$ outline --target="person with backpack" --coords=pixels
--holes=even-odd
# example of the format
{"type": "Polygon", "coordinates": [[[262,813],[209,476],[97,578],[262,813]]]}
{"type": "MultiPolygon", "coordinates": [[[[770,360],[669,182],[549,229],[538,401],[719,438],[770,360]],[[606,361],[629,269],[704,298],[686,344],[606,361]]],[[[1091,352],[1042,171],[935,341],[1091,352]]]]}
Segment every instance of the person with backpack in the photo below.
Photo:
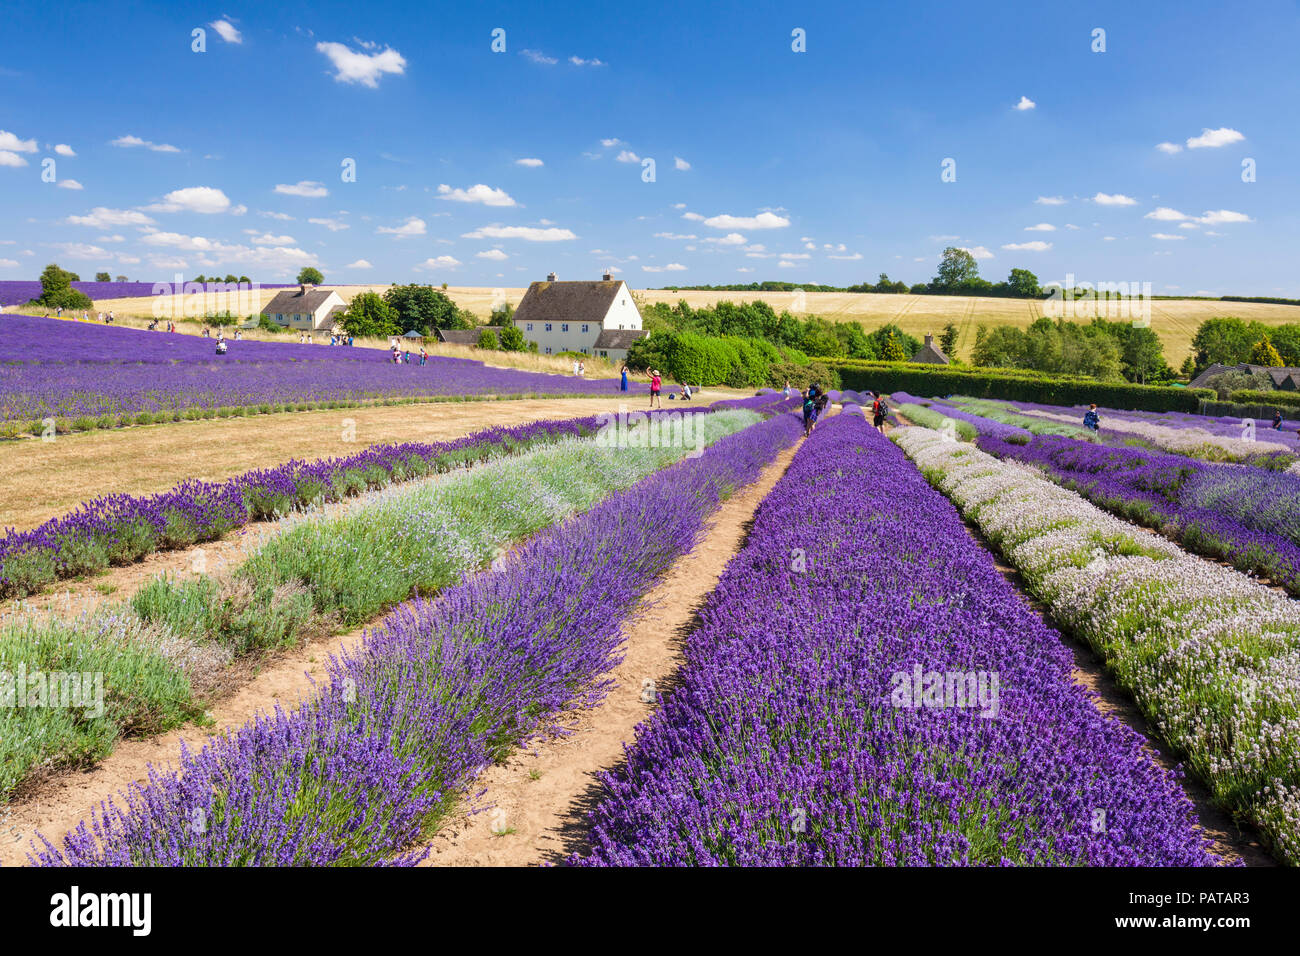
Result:
{"type": "Polygon", "coordinates": [[[890,410],[888,405],[883,397],[877,396],[873,404],[873,426],[883,434],[884,432],[883,425],[890,410]]]}
{"type": "Polygon", "coordinates": [[[1099,415],[1097,411],[1097,405],[1094,403],[1089,405],[1089,409],[1085,414],[1083,420],[1084,427],[1095,433],[1099,432],[1099,415]]]}

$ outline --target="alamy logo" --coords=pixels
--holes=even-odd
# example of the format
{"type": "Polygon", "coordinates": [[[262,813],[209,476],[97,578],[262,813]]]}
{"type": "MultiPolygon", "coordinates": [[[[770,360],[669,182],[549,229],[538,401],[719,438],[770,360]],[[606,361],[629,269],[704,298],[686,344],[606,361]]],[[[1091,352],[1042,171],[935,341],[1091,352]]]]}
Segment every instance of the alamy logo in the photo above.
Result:
{"type": "Polygon", "coordinates": [[[103,672],[28,672],[25,663],[20,663],[15,673],[0,669],[0,708],[17,708],[84,709],[87,717],[100,718],[104,716],[103,672]]]}
{"type": "Polygon", "coordinates": [[[148,936],[151,931],[151,893],[81,893],[78,886],[73,885],[69,893],[55,893],[50,900],[51,905],[50,926],[62,928],[91,927],[130,927],[136,937],[148,936]]]}
{"type": "Polygon", "coordinates": [[[941,709],[978,709],[982,718],[997,718],[999,711],[999,678],[996,672],[977,671],[967,672],[924,671],[918,662],[910,672],[900,671],[891,674],[891,703],[895,708],[914,709],[926,708],[941,709]]]}
{"type": "Polygon", "coordinates": [[[618,413],[604,412],[597,416],[600,426],[594,441],[599,448],[693,448],[688,458],[697,458],[702,455],[705,447],[704,430],[700,414],[677,412],[628,412],[626,404],[620,404],[618,413]]]}

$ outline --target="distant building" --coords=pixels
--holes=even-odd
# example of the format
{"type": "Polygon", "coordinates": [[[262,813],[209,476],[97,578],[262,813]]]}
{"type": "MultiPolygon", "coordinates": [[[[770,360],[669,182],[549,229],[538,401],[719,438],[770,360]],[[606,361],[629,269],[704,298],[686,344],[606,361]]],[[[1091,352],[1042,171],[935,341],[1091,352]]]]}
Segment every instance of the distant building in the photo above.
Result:
{"type": "Polygon", "coordinates": [[[552,272],[545,281],[532,282],[512,318],[527,342],[536,342],[539,354],[553,354],[565,351],[579,352],[617,362],[625,359],[632,343],[649,335],[643,330],[640,313],[625,282],[613,279],[608,272],[598,281],[558,281],[552,272]]]}
{"type": "Polygon", "coordinates": [[[332,328],[341,314],[346,311],[346,304],[336,291],[319,289],[308,285],[300,285],[297,290],[286,290],[279,293],[261,310],[263,315],[283,326],[306,331],[328,330],[332,328]]]}
{"type": "Polygon", "coordinates": [[[1190,382],[1190,387],[1211,387],[1205,384],[1208,380],[1228,372],[1235,371],[1246,373],[1264,373],[1269,376],[1275,389],[1287,391],[1300,391],[1300,367],[1270,367],[1244,363],[1231,366],[1215,363],[1205,369],[1190,382]]]}
{"type": "Polygon", "coordinates": [[[933,343],[933,336],[928,333],[924,336],[924,346],[912,357],[911,362],[933,364],[950,364],[950,359],[940,348],[933,343]]]}
{"type": "Polygon", "coordinates": [[[438,342],[471,346],[477,346],[482,329],[463,330],[437,329],[436,334],[438,342]]]}

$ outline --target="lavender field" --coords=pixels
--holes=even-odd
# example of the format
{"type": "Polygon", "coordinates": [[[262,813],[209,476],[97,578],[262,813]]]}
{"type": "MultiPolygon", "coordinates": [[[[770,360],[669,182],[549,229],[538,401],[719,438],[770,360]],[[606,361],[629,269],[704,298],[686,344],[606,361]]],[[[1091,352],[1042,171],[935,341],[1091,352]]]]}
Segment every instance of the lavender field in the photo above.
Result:
{"type": "MultiPolygon", "coordinates": [[[[588,396],[617,393],[618,382],[492,368],[473,360],[430,357],[429,365],[391,363],[387,352],[371,349],[229,340],[229,354],[217,356],[214,339],[17,315],[0,316],[0,422],[36,423],[44,419],[105,419],[100,425],[122,424],[123,415],[327,401],[365,401],[400,398],[472,398],[484,396],[588,396]]],[[[647,386],[632,385],[643,393],[647,386]]]]}
{"type": "MultiPolygon", "coordinates": [[[[94,300],[145,297],[153,295],[154,283],[132,281],[118,282],[76,281],[71,284],[74,289],[84,293],[94,300]]],[[[38,298],[42,293],[41,282],[34,280],[2,280],[0,284],[0,307],[24,305],[38,298]]],[[[289,285],[260,283],[261,288],[281,288],[289,285]]]]}

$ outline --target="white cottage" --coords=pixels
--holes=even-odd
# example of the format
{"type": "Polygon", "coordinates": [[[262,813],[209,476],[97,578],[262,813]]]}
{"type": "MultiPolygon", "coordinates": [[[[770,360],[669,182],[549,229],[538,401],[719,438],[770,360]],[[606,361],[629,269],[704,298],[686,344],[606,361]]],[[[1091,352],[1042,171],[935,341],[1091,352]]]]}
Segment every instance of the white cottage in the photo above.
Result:
{"type": "Polygon", "coordinates": [[[298,289],[285,290],[277,294],[262,310],[263,315],[283,326],[306,331],[316,331],[333,327],[339,315],[346,310],[346,304],[336,291],[319,289],[306,285],[300,285],[298,289]]]}
{"type": "Polygon", "coordinates": [[[617,362],[626,358],[628,348],[636,341],[646,336],[639,311],[625,282],[613,279],[608,272],[598,281],[557,281],[555,273],[550,273],[545,281],[532,282],[512,318],[527,341],[536,342],[539,354],[552,354],[565,351],[580,352],[617,362]]]}

